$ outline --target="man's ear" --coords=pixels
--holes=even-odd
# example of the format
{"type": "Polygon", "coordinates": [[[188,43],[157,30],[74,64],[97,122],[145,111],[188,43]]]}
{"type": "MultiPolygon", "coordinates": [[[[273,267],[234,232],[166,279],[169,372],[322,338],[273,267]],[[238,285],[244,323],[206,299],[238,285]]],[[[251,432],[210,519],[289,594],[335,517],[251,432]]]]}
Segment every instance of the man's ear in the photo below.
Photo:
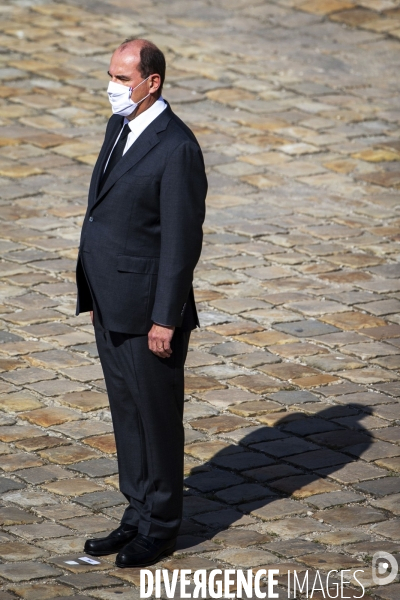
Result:
{"type": "Polygon", "coordinates": [[[151,87],[150,89],[151,93],[154,93],[159,90],[161,83],[161,78],[158,74],[154,74],[151,80],[151,87]]]}

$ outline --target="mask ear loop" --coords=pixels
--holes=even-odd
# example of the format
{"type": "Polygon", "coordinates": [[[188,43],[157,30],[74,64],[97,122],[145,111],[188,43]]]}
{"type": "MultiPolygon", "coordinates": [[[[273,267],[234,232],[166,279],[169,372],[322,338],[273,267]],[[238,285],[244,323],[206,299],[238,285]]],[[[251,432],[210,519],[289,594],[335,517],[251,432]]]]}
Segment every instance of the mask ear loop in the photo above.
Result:
{"type": "Polygon", "coordinates": [[[141,82],[136,86],[134,87],[136,88],[128,88],[130,89],[130,93],[135,90],[139,87],[152,76],[150,74],[148,77],[141,82]]]}
{"type": "MultiPolygon", "coordinates": [[[[151,75],[150,75],[139,84],[134,88],[129,88],[130,92],[129,93],[130,98],[132,93],[135,89],[136,89],[151,77],[151,75]]],[[[151,95],[150,92],[146,95],[146,96],[136,103],[138,107],[139,103],[140,104],[151,95]]]]}
{"type": "Polygon", "coordinates": [[[141,104],[144,100],[150,96],[150,92],[149,94],[140,100],[137,104],[137,105],[141,104]]]}

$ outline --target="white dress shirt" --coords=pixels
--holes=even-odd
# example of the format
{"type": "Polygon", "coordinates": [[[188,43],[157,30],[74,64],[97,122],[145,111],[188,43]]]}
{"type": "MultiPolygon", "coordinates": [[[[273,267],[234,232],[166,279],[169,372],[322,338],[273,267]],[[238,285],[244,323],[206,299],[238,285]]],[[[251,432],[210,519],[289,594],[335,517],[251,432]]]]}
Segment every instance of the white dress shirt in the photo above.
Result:
{"type": "MultiPolygon", "coordinates": [[[[123,126],[128,125],[131,131],[128,135],[123,154],[124,155],[129,149],[141,134],[150,124],[157,117],[168,107],[161,95],[152,106],[136,117],[132,120],[128,120],[125,116],[123,126]]],[[[117,138],[108,158],[104,168],[104,172],[106,170],[110,157],[114,148],[117,143],[122,132],[123,127],[117,138]]]]}

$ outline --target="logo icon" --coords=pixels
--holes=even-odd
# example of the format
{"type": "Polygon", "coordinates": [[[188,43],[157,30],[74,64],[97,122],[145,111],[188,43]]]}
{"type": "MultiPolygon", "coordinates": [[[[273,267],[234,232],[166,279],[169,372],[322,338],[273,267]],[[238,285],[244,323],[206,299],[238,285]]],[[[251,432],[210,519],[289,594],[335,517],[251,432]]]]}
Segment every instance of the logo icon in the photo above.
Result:
{"type": "Polygon", "coordinates": [[[372,560],[372,580],[378,585],[388,585],[394,581],[398,573],[398,564],[394,556],[389,553],[382,551],[374,553],[372,560]]]}

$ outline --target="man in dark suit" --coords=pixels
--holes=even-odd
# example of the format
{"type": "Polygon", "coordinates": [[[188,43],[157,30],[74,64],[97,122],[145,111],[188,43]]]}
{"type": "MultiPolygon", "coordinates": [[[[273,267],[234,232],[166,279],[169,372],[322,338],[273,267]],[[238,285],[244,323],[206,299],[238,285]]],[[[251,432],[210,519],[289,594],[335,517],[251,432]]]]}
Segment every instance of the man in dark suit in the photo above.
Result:
{"type": "Polygon", "coordinates": [[[182,494],[184,430],[182,422],[184,398],[183,372],[191,330],[199,326],[192,287],[193,272],[200,255],[207,183],[201,150],[192,132],[172,111],[161,95],[165,72],[165,60],[161,51],[147,40],[127,40],[113,54],[109,70],[110,81],[108,92],[114,115],[109,120],[102,149],[94,169],[89,192],[88,207],[82,230],[77,269],[78,302],[77,313],[90,311],[109,398],[117,449],[120,488],[129,503],[122,517],[120,527],[106,537],[88,540],[85,545],[85,552],[97,556],[119,552],[115,563],[121,567],[146,566],[173,552],[182,514],[182,494]]]}

